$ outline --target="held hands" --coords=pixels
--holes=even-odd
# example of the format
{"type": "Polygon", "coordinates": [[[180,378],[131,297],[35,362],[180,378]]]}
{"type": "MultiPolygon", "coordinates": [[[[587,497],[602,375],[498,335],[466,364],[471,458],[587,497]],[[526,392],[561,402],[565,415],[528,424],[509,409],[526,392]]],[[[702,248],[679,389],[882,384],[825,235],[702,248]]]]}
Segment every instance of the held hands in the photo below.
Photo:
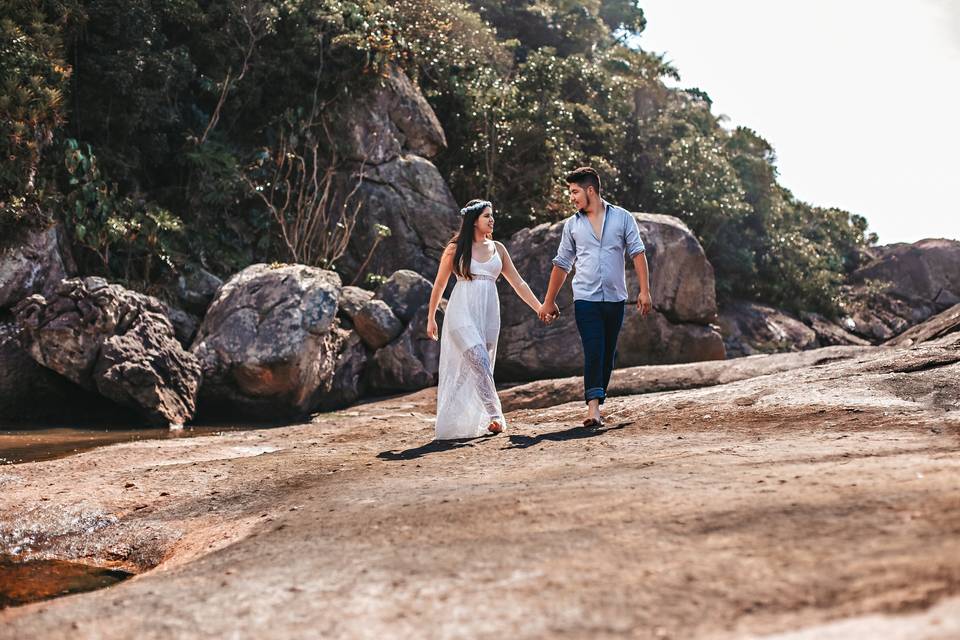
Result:
{"type": "Polygon", "coordinates": [[[541,321],[548,325],[552,323],[560,315],[560,311],[555,302],[550,301],[540,305],[538,315],[541,321]]]}
{"type": "Polygon", "coordinates": [[[653,307],[652,303],[652,299],[649,291],[642,291],[638,294],[637,303],[637,308],[641,315],[645,317],[650,313],[653,307]]]}
{"type": "Polygon", "coordinates": [[[436,341],[438,340],[438,326],[436,321],[434,317],[430,317],[427,321],[426,333],[429,338],[436,341]]]}

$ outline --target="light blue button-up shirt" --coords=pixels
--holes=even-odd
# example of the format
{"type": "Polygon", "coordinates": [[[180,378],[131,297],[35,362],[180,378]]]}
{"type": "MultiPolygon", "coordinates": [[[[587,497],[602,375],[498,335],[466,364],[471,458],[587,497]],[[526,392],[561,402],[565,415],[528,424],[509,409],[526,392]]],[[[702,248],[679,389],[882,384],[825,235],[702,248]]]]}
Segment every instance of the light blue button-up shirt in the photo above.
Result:
{"type": "Polygon", "coordinates": [[[625,301],[627,297],[625,270],[625,252],[632,258],[645,251],[636,221],[630,213],[622,208],[604,201],[605,212],[600,239],[598,239],[587,216],[579,212],[564,221],[560,244],[553,264],[568,272],[576,265],[576,271],[572,283],[574,300],[616,302],[625,301]]]}

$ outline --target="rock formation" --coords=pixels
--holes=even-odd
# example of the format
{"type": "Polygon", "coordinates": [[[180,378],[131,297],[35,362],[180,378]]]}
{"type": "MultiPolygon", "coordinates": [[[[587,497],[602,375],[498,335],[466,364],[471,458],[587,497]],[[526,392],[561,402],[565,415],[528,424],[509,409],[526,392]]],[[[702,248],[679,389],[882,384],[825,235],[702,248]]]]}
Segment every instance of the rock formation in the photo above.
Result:
{"type": "Polygon", "coordinates": [[[313,411],[330,391],[342,335],[334,330],[341,284],[337,273],[300,265],[274,266],[256,263],[226,281],[209,308],[191,350],[203,366],[204,383],[200,395],[200,412],[207,417],[227,417],[274,420],[301,417],[313,411]]]}
{"type": "Polygon", "coordinates": [[[45,297],[37,293],[19,302],[14,310],[23,345],[34,360],[88,390],[95,390],[112,401],[135,408],[151,423],[161,425],[181,425],[192,418],[200,381],[200,367],[195,358],[180,346],[160,301],[94,277],[63,280],[54,292],[45,297]]]}
{"type": "Polygon", "coordinates": [[[852,299],[854,332],[874,342],[889,340],[914,325],[960,302],[960,241],[940,239],[926,239],[912,244],[900,243],[874,249],[874,259],[856,271],[851,278],[853,285],[848,288],[847,296],[852,299]]]}
{"type": "Polygon", "coordinates": [[[45,294],[54,291],[62,279],[72,275],[76,270],[69,253],[64,246],[63,232],[58,225],[42,230],[28,232],[22,241],[13,246],[0,250],[0,309],[9,308],[28,296],[36,293],[45,294]]]}
{"type": "MultiPolygon", "coordinates": [[[[655,310],[646,318],[640,318],[635,306],[638,287],[630,262],[627,271],[628,305],[618,351],[618,366],[687,362],[724,358],[722,337],[709,323],[715,320],[717,311],[713,270],[696,238],[680,220],[670,216],[635,213],[646,248],[655,310]]],[[[500,284],[502,323],[496,368],[498,380],[526,380],[570,375],[582,370],[582,352],[574,318],[570,275],[557,300],[562,316],[546,327],[504,282],[500,284]]],[[[520,230],[506,245],[520,273],[540,299],[545,292],[562,229],[561,222],[520,230]]]]}
{"type": "Polygon", "coordinates": [[[447,146],[445,136],[436,116],[419,90],[401,70],[391,67],[375,88],[352,107],[344,127],[346,148],[352,163],[350,170],[343,173],[340,189],[345,194],[355,186],[357,175],[363,174],[357,196],[362,203],[358,223],[353,232],[347,253],[338,264],[349,282],[357,273],[377,237],[377,224],[383,225],[391,229],[391,236],[382,241],[365,271],[388,274],[400,269],[409,269],[432,278],[444,247],[459,225],[458,207],[449,189],[435,166],[428,160],[447,146]]]}

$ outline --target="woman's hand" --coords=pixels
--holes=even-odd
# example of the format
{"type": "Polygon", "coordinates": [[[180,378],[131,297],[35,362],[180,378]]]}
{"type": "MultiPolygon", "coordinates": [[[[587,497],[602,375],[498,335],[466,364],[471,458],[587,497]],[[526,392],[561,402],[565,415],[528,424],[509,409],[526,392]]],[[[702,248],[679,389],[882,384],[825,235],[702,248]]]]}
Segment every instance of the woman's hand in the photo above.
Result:
{"type": "Polygon", "coordinates": [[[430,317],[427,321],[427,327],[426,332],[428,337],[434,340],[438,340],[438,326],[436,321],[434,317],[430,317]]]}

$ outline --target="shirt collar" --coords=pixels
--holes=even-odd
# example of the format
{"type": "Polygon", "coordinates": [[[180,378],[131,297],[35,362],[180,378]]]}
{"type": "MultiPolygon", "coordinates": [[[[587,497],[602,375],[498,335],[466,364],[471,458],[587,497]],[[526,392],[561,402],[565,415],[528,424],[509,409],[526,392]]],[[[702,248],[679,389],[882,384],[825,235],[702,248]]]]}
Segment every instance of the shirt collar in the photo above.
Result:
{"type": "MultiPolygon", "coordinates": [[[[604,210],[605,216],[609,211],[611,205],[609,202],[602,198],[601,197],[601,201],[604,205],[604,210]]],[[[581,210],[577,210],[574,215],[578,218],[584,215],[581,210]]]]}

